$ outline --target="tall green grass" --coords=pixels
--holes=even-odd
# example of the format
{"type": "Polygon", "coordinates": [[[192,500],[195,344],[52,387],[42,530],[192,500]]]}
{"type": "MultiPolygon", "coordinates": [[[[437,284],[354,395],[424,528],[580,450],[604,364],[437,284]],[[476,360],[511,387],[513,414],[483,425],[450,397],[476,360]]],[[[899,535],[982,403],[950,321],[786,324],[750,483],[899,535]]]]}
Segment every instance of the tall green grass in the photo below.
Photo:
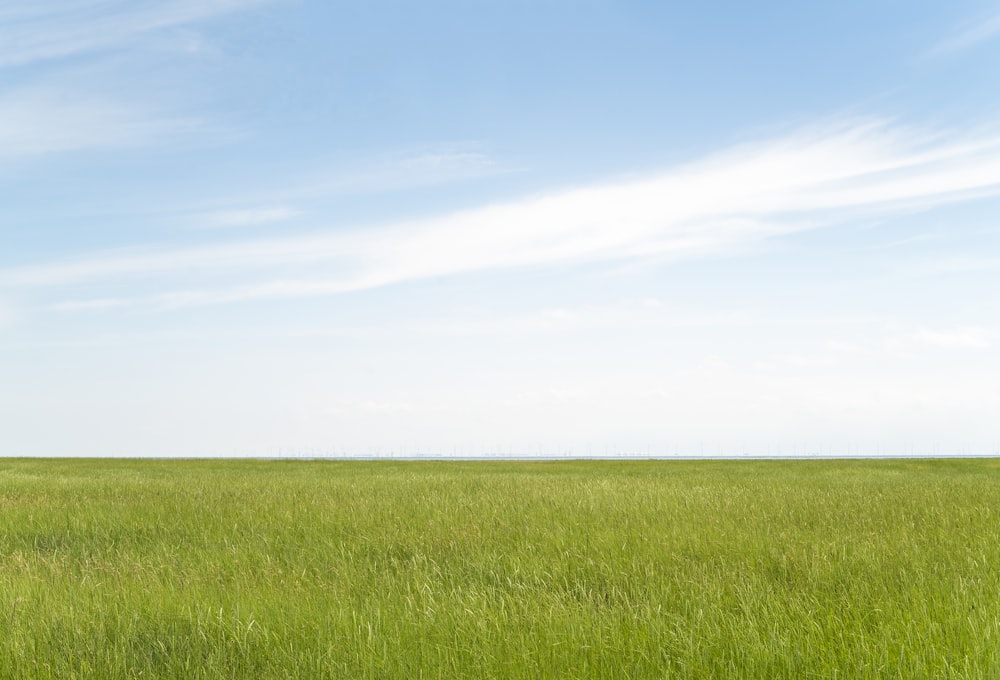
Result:
{"type": "Polygon", "coordinates": [[[1000,678],[1000,460],[603,462],[319,462],[0,460],[0,678],[541,678],[1000,678]]]}

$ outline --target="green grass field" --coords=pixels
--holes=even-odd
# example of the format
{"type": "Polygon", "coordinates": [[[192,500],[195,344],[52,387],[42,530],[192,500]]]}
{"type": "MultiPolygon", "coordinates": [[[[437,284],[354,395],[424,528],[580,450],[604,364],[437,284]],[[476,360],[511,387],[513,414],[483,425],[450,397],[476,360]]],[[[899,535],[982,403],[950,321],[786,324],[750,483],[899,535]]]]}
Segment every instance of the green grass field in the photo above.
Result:
{"type": "Polygon", "coordinates": [[[317,462],[0,460],[0,677],[13,678],[832,678],[1000,678],[1000,460],[553,462],[317,462]]]}

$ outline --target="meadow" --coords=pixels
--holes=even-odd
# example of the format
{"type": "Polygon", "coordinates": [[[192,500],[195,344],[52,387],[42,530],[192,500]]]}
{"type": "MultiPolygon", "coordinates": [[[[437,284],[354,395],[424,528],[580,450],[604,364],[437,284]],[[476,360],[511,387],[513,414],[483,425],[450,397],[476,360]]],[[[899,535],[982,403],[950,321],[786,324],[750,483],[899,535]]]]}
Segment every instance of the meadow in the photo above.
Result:
{"type": "Polygon", "coordinates": [[[603,461],[514,462],[50,460],[0,459],[0,678],[1000,678],[1000,460],[603,461]]]}

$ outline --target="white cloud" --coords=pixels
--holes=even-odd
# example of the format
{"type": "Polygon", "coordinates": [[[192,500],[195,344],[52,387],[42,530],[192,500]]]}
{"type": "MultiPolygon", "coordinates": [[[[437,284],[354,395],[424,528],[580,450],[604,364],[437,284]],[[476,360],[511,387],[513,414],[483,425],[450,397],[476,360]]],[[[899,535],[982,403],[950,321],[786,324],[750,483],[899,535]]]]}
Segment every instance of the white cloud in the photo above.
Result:
{"type": "Polygon", "coordinates": [[[835,339],[827,341],[824,345],[825,349],[831,352],[845,354],[852,354],[857,353],[863,350],[863,348],[854,342],[839,340],[835,339]]]}
{"type": "Polygon", "coordinates": [[[0,300],[0,330],[13,326],[16,320],[14,309],[0,300]]]}
{"type": "Polygon", "coordinates": [[[433,147],[386,154],[357,163],[348,170],[340,169],[327,172],[319,177],[303,180],[293,189],[284,193],[292,198],[354,194],[377,193],[414,189],[477,179],[513,172],[515,168],[505,167],[489,155],[476,149],[474,145],[452,143],[433,147]]]}
{"type": "Polygon", "coordinates": [[[247,9],[275,1],[271,0],[63,0],[43,2],[14,0],[5,4],[0,17],[0,66],[11,66],[122,46],[150,32],[206,20],[225,14],[247,9]]]}
{"type": "Polygon", "coordinates": [[[901,270],[906,276],[915,277],[936,276],[954,274],[965,274],[992,270],[1000,268],[1000,258],[987,254],[977,255],[962,254],[958,255],[939,255],[918,262],[901,270]]]}
{"type": "Polygon", "coordinates": [[[936,347],[960,349],[980,349],[989,347],[997,334],[978,327],[964,327],[950,330],[930,330],[924,329],[918,332],[913,336],[913,340],[919,344],[936,347]]]}
{"type": "Polygon", "coordinates": [[[302,215],[301,211],[285,206],[272,206],[205,212],[190,216],[190,223],[197,228],[228,228],[260,225],[288,221],[302,215]]]}
{"type": "Polygon", "coordinates": [[[0,157],[16,157],[99,148],[117,148],[134,146],[192,131],[199,125],[191,119],[162,117],[136,107],[67,89],[52,87],[36,87],[0,94],[0,157]]]}
{"type": "Polygon", "coordinates": [[[84,311],[108,309],[119,308],[133,303],[129,299],[109,298],[96,298],[76,301],[64,301],[53,305],[49,308],[56,311],[72,312],[75,311],[84,311]]]}
{"type": "Polygon", "coordinates": [[[325,295],[426,278],[506,268],[645,258],[685,258],[723,253],[773,237],[857,219],[888,215],[1000,192],[1000,138],[986,134],[950,139],[917,134],[885,124],[859,123],[794,135],[766,143],[743,146],[652,177],[573,189],[427,219],[385,225],[378,228],[335,231],[295,237],[234,241],[183,249],[161,249],[88,255],[73,260],[0,271],[0,281],[12,285],[58,285],[93,279],[138,278],[159,279],[160,294],[152,301],[173,306],[325,295]],[[185,290],[172,289],[171,276],[196,270],[244,276],[244,282],[185,290]],[[276,273],[276,267],[322,265],[320,276],[292,278],[276,273]]]}
{"type": "Polygon", "coordinates": [[[429,150],[400,157],[384,164],[384,168],[391,168],[407,175],[466,174],[471,171],[482,172],[488,172],[496,168],[496,162],[487,155],[478,151],[442,148],[444,149],[429,150]]]}
{"type": "MultiPolygon", "coordinates": [[[[182,222],[189,227],[206,229],[248,226],[290,220],[308,215],[315,218],[317,204],[335,197],[408,191],[475,180],[520,171],[515,167],[505,165],[478,149],[475,143],[442,142],[438,144],[371,155],[339,162],[289,178],[285,187],[266,189],[227,198],[226,204],[234,207],[200,206],[182,216],[182,222]],[[310,205],[308,210],[291,206],[296,205],[310,205]]],[[[231,125],[224,131],[231,133],[231,125]]]]}
{"type": "Polygon", "coordinates": [[[994,15],[968,24],[945,39],[930,50],[929,57],[944,56],[971,49],[1000,36],[1000,14],[994,15]]]}
{"type": "Polygon", "coordinates": [[[370,399],[363,399],[359,400],[347,400],[339,401],[322,410],[323,414],[334,415],[349,415],[354,414],[373,415],[386,415],[414,413],[431,408],[425,404],[422,408],[411,402],[403,401],[390,401],[370,399]]]}
{"type": "MultiPolygon", "coordinates": [[[[0,159],[87,149],[130,147],[204,128],[196,119],[159,114],[156,106],[140,106],[122,101],[120,95],[100,94],[101,69],[81,69],[76,61],[73,72],[47,76],[45,82],[35,80],[33,85],[0,89],[0,159]]],[[[11,1],[0,7],[0,69],[91,53],[149,45],[153,32],[189,25],[277,0],[53,0],[45,2],[11,1]]],[[[191,42],[190,30],[180,39],[191,42]]]]}
{"type": "Polygon", "coordinates": [[[923,233],[907,237],[865,247],[863,250],[870,251],[881,251],[902,248],[919,243],[924,243],[939,238],[939,234],[927,233],[923,233]]]}

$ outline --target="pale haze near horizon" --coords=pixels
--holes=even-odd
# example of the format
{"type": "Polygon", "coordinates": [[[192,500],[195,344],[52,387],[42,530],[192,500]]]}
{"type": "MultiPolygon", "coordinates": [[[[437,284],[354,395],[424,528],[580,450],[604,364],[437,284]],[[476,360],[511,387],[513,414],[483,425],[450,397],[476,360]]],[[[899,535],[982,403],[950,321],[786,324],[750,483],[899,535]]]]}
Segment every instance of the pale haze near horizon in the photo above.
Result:
{"type": "Polygon", "coordinates": [[[523,2],[335,3],[282,0],[11,1],[0,11],[0,455],[139,456],[412,455],[734,455],[991,454],[1000,452],[1000,87],[1000,3],[801,3],[523,2]]]}

